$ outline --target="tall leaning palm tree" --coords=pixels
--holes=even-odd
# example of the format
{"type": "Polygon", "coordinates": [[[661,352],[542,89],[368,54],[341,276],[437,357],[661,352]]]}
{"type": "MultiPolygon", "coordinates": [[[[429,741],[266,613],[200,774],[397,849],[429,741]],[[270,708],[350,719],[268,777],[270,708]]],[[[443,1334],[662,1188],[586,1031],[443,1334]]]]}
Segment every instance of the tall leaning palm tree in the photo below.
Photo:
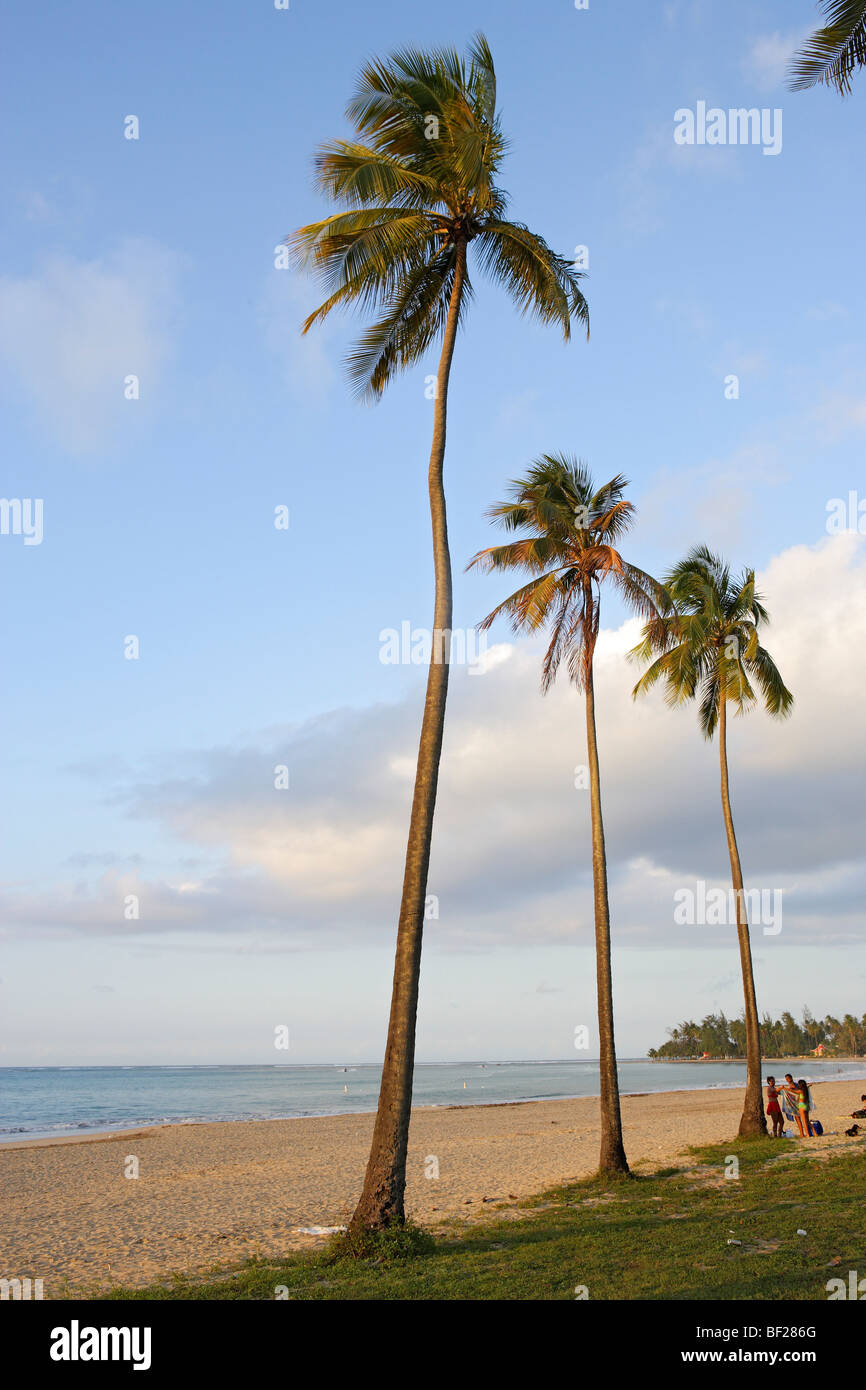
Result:
{"type": "Polygon", "coordinates": [[[513,631],[530,633],[547,626],[551,637],[542,666],[542,691],[548,691],[564,658],[571,681],[584,693],[590,792],[600,1074],[601,1142],[599,1172],[629,1173],[623,1142],[614,1034],[609,897],[597,743],[593,663],[599,629],[601,585],[607,583],[634,610],[646,618],[656,614],[661,591],[655,580],[623,559],[615,545],[631,524],[633,507],[623,496],[628,481],[619,474],[599,489],[583,463],[564,455],[543,455],[522,479],[511,483],[512,499],[491,507],[489,516],[507,531],[524,532],[517,540],[479,552],[469,564],[488,572],[521,570],[532,578],[501,603],[481,622],[485,630],[502,614],[509,618],[513,631]]]}
{"type": "Polygon", "coordinates": [[[362,71],[347,112],[358,138],[331,142],[320,149],[316,162],[319,189],[343,209],[296,232],[290,241],[298,260],[319,272],[330,294],[304,324],[305,332],[339,306],[371,311],[376,315],[347,361],[357,392],[378,398],[395,374],[417,362],[432,343],[441,339],[428,476],[435,577],[433,636],[404,871],[389,1026],[374,1135],[362,1195],[350,1224],[354,1233],[402,1223],[424,908],[449,671],[452,587],[443,480],[448,386],[457,332],[471,297],[469,258],[508,291],[522,312],[558,326],[567,340],[574,321],[588,327],[588,309],[579,285],[581,276],[537,234],[506,216],[507,198],[496,182],[505,144],[496,108],[496,79],[489,45],[479,34],[464,57],[451,50],[401,50],[384,61],[371,61],[362,71]]]}
{"type": "Polygon", "coordinates": [[[855,69],[866,66],[866,0],[822,0],[822,9],[828,22],[810,37],[796,56],[790,72],[789,83],[792,90],[801,90],[821,84],[835,88],[843,96],[850,94],[852,75],[855,69]]]}
{"type": "Polygon", "coordinates": [[[785,686],[776,665],[759,640],[759,627],[770,619],[756,587],[753,569],[734,577],[728,564],[704,546],[694,547],[663,581],[671,603],[645,626],[641,643],[629,654],[637,661],[651,662],[634,689],[635,699],[661,680],[666,684],[666,700],[672,707],[698,697],[700,729],[710,741],[718,728],[722,806],[736,906],[736,917],[745,1004],[747,1084],[739,1135],[746,1138],[767,1133],[761,1093],[761,1043],[748,922],[743,891],[743,877],[730,800],[727,751],[727,711],[729,703],[742,715],[757,701],[753,680],[768,712],[775,717],[786,717],[793,707],[793,696],[785,686]]]}

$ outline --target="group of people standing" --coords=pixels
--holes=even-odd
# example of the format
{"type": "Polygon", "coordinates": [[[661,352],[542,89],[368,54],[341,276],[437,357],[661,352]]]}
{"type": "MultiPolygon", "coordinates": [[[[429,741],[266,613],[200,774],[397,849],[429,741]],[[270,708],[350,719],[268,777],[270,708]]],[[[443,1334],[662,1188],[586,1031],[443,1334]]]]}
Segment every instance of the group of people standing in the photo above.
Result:
{"type": "Polygon", "coordinates": [[[767,1115],[771,1119],[773,1128],[772,1138],[783,1138],[786,1118],[796,1124],[799,1135],[803,1137],[810,1137],[817,1132],[822,1132],[817,1123],[810,1122],[810,1113],[814,1108],[807,1080],[795,1081],[789,1072],[785,1077],[784,1082],[777,1086],[774,1076],[767,1076],[767,1115]]]}

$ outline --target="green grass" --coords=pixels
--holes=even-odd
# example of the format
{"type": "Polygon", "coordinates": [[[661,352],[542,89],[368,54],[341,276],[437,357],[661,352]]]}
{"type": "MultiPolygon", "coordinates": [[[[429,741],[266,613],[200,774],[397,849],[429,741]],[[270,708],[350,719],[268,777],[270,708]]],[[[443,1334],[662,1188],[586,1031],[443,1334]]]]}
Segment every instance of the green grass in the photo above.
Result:
{"type": "Polygon", "coordinates": [[[425,1253],[423,1242],[382,1242],[376,1255],[363,1259],[335,1255],[334,1248],[275,1261],[255,1260],[220,1274],[172,1279],[143,1289],[111,1289],[106,1296],[115,1299],[273,1300],[280,1285],[292,1300],[575,1299],[577,1286],[587,1286],[589,1299],[826,1300],[826,1281],[853,1268],[866,1268],[866,1213],[863,1208],[866,1149],[860,1144],[844,1154],[823,1160],[786,1141],[761,1140],[693,1150],[682,1168],[624,1180],[590,1180],[558,1188],[522,1204],[521,1219],[494,1217],[485,1225],[438,1227],[434,1246],[425,1253]],[[725,1179],[726,1159],[733,1154],[739,1159],[739,1179],[725,1179]]]}

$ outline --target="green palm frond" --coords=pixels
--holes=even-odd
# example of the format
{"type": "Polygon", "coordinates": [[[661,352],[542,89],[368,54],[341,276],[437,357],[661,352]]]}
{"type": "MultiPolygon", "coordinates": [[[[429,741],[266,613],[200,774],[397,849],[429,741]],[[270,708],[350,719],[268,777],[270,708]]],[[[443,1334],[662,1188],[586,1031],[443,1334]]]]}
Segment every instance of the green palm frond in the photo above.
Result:
{"type": "Polygon", "coordinates": [[[429,219],[421,214],[400,211],[386,217],[381,210],[359,210],[340,214],[298,230],[291,243],[296,260],[314,263],[324,284],[333,290],[326,301],[309,316],[303,327],[304,333],[339,304],[355,304],[369,310],[392,302],[403,287],[406,279],[431,262],[442,243],[429,219]]]}
{"type": "Polygon", "coordinates": [[[470,84],[476,109],[480,119],[492,127],[496,121],[497,85],[493,57],[487,40],[483,33],[479,32],[474,36],[469,49],[472,63],[470,84]]]}
{"type": "MultiPolygon", "coordinates": [[[[426,50],[405,46],[386,59],[375,59],[364,65],[346,112],[358,138],[326,142],[315,157],[318,190],[346,210],[301,228],[287,239],[297,263],[318,273],[329,294],[304,323],[304,332],[337,308],[350,307],[378,314],[348,358],[349,373],[359,393],[378,396],[395,373],[416,362],[444,329],[443,296],[454,288],[454,248],[476,246],[480,268],[506,288],[521,311],[558,327],[568,339],[573,321],[588,325],[588,311],[575,268],[524,225],[506,220],[507,198],[496,179],[506,146],[496,108],[496,75],[488,42],[478,33],[464,55],[449,47],[426,50]]],[[[472,295],[468,276],[459,280],[458,316],[472,295]]]]}
{"type": "Polygon", "coordinates": [[[667,676],[669,665],[669,654],[662,655],[651,662],[652,649],[646,638],[642,643],[633,649],[628,656],[644,661],[650,661],[650,665],[646,669],[635,686],[633,692],[633,697],[649,691],[661,679],[667,676]]]}
{"type": "Polygon", "coordinates": [[[584,273],[575,270],[570,262],[554,253],[543,239],[520,224],[490,217],[479,234],[478,247],[482,268],[510,294],[522,313],[531,315],[546,323],[557,322],[561,327],[565,338],[570,336],[572,318],[583,324],[589,336],[589,312],[580,285],[584,273]]]}
{"type": "Polygon", "coordinates": [[[494,608],[479,626],[486,631],[500,615],[508,618],[515,633],[548,627],[550,638],[542,666],[542,690],[548,690],[564,660],[571,680],[584,689],[589,678],[600,622],[600,590],[605,581],[614,585],[629,608],[654,620],[671,605],[663,589],[652,577],[626,561],[610,541],[630,526],[634,511],[623,495],[628,483],[624,475],[617,475],[599,489],[584,462],[562,454],[544,454],[531,465],[524,477],[510,482],[511,498],[488,509],[491,520],[506,530],[528,532],[513,542],[478,552],[466,568],[477,567],[488,573],[503,570],[527,571],[535,577],[494,608]]]}
{"type": "Polygon", "coordinates": [[[440,203],[441,189],[431,173],[387,154],[354,142],[334,141],[322,147],[315,158],[316,184],[320,191],[332,200],[340,200],[351,206],[363,207],[373,205],[392,204],[397,207],[424,209],[434,208],[440,203]]]}
{"type": "MultiPolygon", "coordinates": [[[[399,290],[393,295],[385,313],[365,331],[347,359],[349,374],[358,395],[379,396],[394,373],[416,362],[443,329],[447,317],[456,263],[456,249],[452,243],[436,259],[405,276],[399,290]]],[[[468,300],[472,289],[467,277],[463,290],[468,300]]]]}
{"type": "Polygon", "coordinates": [[[705,737],[712,738],[719,720],[721,699],[734,705],[738,713],[744,713],[756,702],[755,681],[769,714],[782,718],[790,712],[794,702],[772,659],[759,642],[759,628],[770,619],[756,586],[754,570],[746,569],[735,579],[729,565],[705,546],[696,546],[680,561],[663,581],[664,599],[656,602],[657,614],[645,622],[640,641],[628,655],[639,664],[650,663],[633,689],[633,698],[643,695],[659,681],[664,681],[666,702],[672,707],[698,697],[698,720],[705,737]]]}
{"type": "Polygon", "coordinates": [[[580,490],[589,497],[590,508],[594,515],[625,508],[629,514],[634,510],[632,504],[626,501],[623,494],[629,482],[624,475],[618,474],[596,491],[593,491],[592,481],[584,469],[580,475],[580,490]]]}
{"type": "Polygon", "coordinates": [[[706,679],[701,691],[701,697],[698,714],[700,728],[705,738],[710,741],[713,737],[718,723],[721,706],[721,683],[718,675],[712,675],[706,679]]]}
{"type": "Polygon", "coordinates": [[[743,661],[739,659],[728,663],[722,668],[721,679],[728,702],[736,705],[736,713],[743,714],[755,700],[755,694],[748,677],[747,669],[743,661]]]}
{"type": "Polygon", "coordinates": [[[765,705],[769,712],[775,716],[784,718],[789,716],[793,707],[794,697],[786,687],[772,657],[762,646],[758,646],[749,660],[749,667],[759,685],[765,705]]]}
{"type": "Polygon", "coordinates": [[[441,115],[448,102],[465,84],[465,71],[458,54],[444,50],[425,51],[405,47],[384,60],[374,59],[361,69],[355,93],[347,105],[346,115],[359,132],[375,142],[377,148],[401,154],[413,149],[412,124],[430,114],[441,115]]]}
{"type": "Polygon", "coordinates": [[[789,85],[792,90],[802,90],[821,84],[834,88],[843,96],[850,94],[852,75],[856,69],[866,66],[866,0],[823,0],[823,9],[827,24],[812,35],[796,56],[789,74],[789,85]]]}

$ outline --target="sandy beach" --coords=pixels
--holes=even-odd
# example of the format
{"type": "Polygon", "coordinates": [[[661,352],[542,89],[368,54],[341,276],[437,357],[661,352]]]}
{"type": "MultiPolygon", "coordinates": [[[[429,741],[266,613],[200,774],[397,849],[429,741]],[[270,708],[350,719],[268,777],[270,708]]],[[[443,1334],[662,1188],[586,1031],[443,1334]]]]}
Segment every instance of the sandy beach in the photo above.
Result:
{"type": "MultiPolygon", "coordinates": [[[[302,1119],[167,1126],[115,1135],[9,1144],[0,1148],[0,1275],[43,1278],[46,1298],[62,1296],[65,1280],[71,1290],[95,1289],[111,1283],[144,1284],[174,1271],[188,1273],[237,1262],[256,1253],[274,1258],[291,1249],[317,1247],[323,1238],[301,1234],[298,1227],[338,1225],[346,1219],[360,1190],[373,1124],[373,1114],[302,1119]],[[130,1156],[138,1159],[138,1178],[127,1177],[130,1156]]],[[[597,1098],[473,1107],[421,1108],[413,1113],[408,1166],[407,1210],[429,1227],[445,1220],[473,1221],[490,1212],[489,1203],[527,1197],[561,1181],[591,1175],[597,1163],[599,1131],[597,1098]],[[439,1178],[424,1175],[436,1159],[439,1178]]],[[[736,1134],[742,1092],[711,1090],[622,1097],[626,1147],[631,1165],[640,1172],[667,1165],[690,1145],[720,1141],[736,1134]]],[[[825,1082],[813,1087],[817,1113],[829,1134],[826,1140],[804,1140],[819,1152],[850,1142],[841,1135],[859,1101],[863,1082],[825,1082]]]]}

